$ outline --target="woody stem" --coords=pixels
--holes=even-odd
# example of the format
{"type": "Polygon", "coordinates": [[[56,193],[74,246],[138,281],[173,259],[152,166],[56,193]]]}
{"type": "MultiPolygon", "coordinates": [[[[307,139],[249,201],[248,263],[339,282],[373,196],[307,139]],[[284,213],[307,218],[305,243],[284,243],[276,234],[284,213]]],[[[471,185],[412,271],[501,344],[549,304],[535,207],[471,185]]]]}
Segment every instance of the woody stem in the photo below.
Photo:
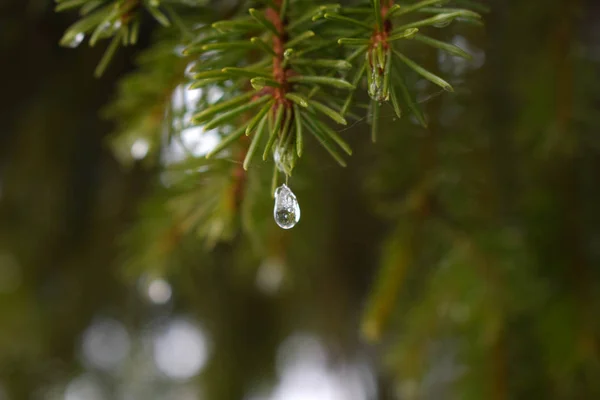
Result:
{"type": "MultiPolygon", "coordinates": [[[[273,76],[280,86],[281,87],[274,88],[273,95],[278,105],[289,106],[289,102],[285,97],[285,95],[289,89],[289,84],[287,80],[288,69],[284,65],[284,58],[285,44],[287,41],[287,35],[285,31],[285,21],[281,18],[279,10],[269,7],[266,11],[266,18],[274,25],[277,30],[278,34],[273,36],[272,40],[272,44],[275,54],[273,57],[273,76]]],[[[279,9],[281,9],[281,0],[275,2],[279,9]]]]}

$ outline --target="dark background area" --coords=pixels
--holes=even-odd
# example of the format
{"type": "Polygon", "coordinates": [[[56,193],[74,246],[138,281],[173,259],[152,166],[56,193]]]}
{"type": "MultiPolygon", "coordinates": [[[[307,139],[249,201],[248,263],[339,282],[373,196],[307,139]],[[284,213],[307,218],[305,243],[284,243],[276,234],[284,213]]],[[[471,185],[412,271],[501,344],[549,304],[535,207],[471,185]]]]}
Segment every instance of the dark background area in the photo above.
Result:
{"type": "MultiPolygon", "coordinates": [[[[136,68],[135,55],[152,43],[153,20],[145,19],[139,46],[120,50],[101,80],[92,76],[106,44],[68,49],[57,45],[74,14],[55,14],[50,0],[3,0],[0,4],[0,390],[0,399],[96,400],[103,399],[311,399],[315,400],[410,399],[600,399],[600,299],[599,294],[600,222],[600,3],[593,0],[511,1],[489,0],[484,29],[468,28],[447,33],[449,39],[458,34],[476,56],[471,64],[460,64],[427,52],[427,61],[458,88],[455,94],[440,94],[428,87],[431,98],[423,103],[430,117],[430,129],[417,128],[407,117],[397,122],[388,108],[379,143],[369,144],[369,126],[362,120],[346,132],[355,151],[347,169],[338,168],[315,146],[294,185],[302,207],[302,222],[289,233],[263,227],[254,246],[240,235],[207,251],[199,239],[188,238],[166,265],[146,265],[143,271],[123,266],[124,235],[152,218],[138,211],[155,192],[161,168],[141,162],[119,163],[107,143],[115,127],[99,111],[116,97],[117,81],[136,68]]],[[[137,242],[153,249],[164,244],[141,236],[137,242]]],[[[270,219],[271,203],[262,212],[270,219]]]]}

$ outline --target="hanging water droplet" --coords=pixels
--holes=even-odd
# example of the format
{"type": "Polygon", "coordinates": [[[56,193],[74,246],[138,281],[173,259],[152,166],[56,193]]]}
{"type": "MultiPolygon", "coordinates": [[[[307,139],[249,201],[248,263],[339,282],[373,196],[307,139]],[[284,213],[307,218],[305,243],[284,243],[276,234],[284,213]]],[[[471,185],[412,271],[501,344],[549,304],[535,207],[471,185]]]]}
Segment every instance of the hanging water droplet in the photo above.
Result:
{"type": "Polygon", "coordinates": [[[84,33],[82,33],[80,32],[73,37],[71,41],[67,43],[67,46],[71,48],[75,48],[79,46],[84,39],[85,37],[84,33]]]}
{"type": "Polygon", "coordinates": [[[283,229],[289,229],[294,227],[300,219],[300,208],[296,197],[286,184],[284,184],[276,189],[275,194],[274,217],[276,223],[283,229]]]}

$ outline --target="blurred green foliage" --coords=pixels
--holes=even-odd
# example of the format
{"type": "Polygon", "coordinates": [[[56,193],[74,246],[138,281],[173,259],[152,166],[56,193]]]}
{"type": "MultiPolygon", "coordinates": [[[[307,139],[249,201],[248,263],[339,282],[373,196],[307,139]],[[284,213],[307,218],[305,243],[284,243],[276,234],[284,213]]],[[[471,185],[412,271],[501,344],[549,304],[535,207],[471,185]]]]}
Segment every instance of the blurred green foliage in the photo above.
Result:
{"type": "MultiPolygon", "coordinates": [[[[179,27],[162,28],[149,13],[141,13],[138,44],[118,50],[101,80],[92,77],[105,47],[65,49],[56,45],[77,14],[54,14],[52,2],[8,0],[0,4],[1,87],[0,194],[0,399],[206,399],[294,398],[280,394],[287,376],[281,360],[290,337],[309,334],[321,342],[328,362],[305,361],[306,368],[321,372],[361,365],[362,377],[340,379],[353,396],[332,391],[340,399],[600,399],[599,326],[600,197],[599,80],[598,4],[593,0],[486,1],[485,27],[454,24],[431,34],[466,50],[474,57],[469,62],[410,41],[407,51],[416,62],[450,82],[456,92],[448,94],[414,74],[405,76],[429,122],[425,129],[407,115],[398,120],[392,105],[382,106],[378,142],[371,144],[369,124],[363,119],[338,131],[355,150],[345,169],[335,165],[317,143],[308,142],[302,162],[290,182],[302,208],[302,221],[288,232],[273,224],[270,191],[272,163],[260,164],[242,176],[237,151],[211,162],[193,156],[201,144],[184,117],[221,94],[209,91],[187,93],[188,61],[178,48],[183,27],[196,19],[216,20],[246,9],[236,2],[209,2],[201,13],[186,12],[179,27]],[[164,355],[161,345],[176,337],[180,342],[164,355]]],[[[320,353],[306,339],[298,352],[306,358],[320,353]]],[[[306,397],[322,399],[317,390],[306,397]]],[[[184,1],[172,7],[190,7],[184,1]]]]}

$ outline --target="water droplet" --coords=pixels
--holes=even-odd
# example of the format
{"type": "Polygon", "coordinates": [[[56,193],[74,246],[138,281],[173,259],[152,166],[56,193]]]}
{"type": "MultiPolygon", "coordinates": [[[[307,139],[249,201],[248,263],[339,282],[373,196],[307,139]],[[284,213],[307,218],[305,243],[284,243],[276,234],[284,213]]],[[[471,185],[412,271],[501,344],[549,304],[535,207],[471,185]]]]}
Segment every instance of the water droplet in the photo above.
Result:
{"type": "Polygon", "coordinates": [[[84,39],[85,37],[84,33],[81,33],[81,32],[77,34],[73,37],[73,39],[66,45],[71,48],[75,48],[79,46],[84,39]]]}
{"type": "Polygon", "coordinates": [[[276,146],[273,152],[273,159],[279,171],[284,173],[287,175],[291,175],[294,160],[293,153],[287,149],[282,146],[276,146]]]}
{"type": "Polygon", "coordinates": [[[108,32],[109,28],[114,27],[115,25],[108,22],[104,22],[99,28],[101,33],[105,34],[108,32]]]}
{"type": "Polygon", "coordinates": [[[296,197],[287,185],[283,184],[275,190],[274,219],[279,226],[284,229],[290,229],[294,227],[300,219],[300,208],[296,197]]]}
{"type": "Polygon", "coordinates": [[[368,93],[371,98],[372,99],[379,102],[387,101],[389,98],[389,90],[384,90],[384,68],[380,68],[377,61],[375,59],[378,57],[373,57],[372,64],[368,64],[368,93]]]}
{"type": "Polygon", "coordinates": [[[389,100],[389,91],[384,90],[383,78],[383,74],[379,72],[377,68],[373,68],[371,73],[371,77],[368,89],[368,93],[371,98],[376,101],[381,102],[389,100]]]}

